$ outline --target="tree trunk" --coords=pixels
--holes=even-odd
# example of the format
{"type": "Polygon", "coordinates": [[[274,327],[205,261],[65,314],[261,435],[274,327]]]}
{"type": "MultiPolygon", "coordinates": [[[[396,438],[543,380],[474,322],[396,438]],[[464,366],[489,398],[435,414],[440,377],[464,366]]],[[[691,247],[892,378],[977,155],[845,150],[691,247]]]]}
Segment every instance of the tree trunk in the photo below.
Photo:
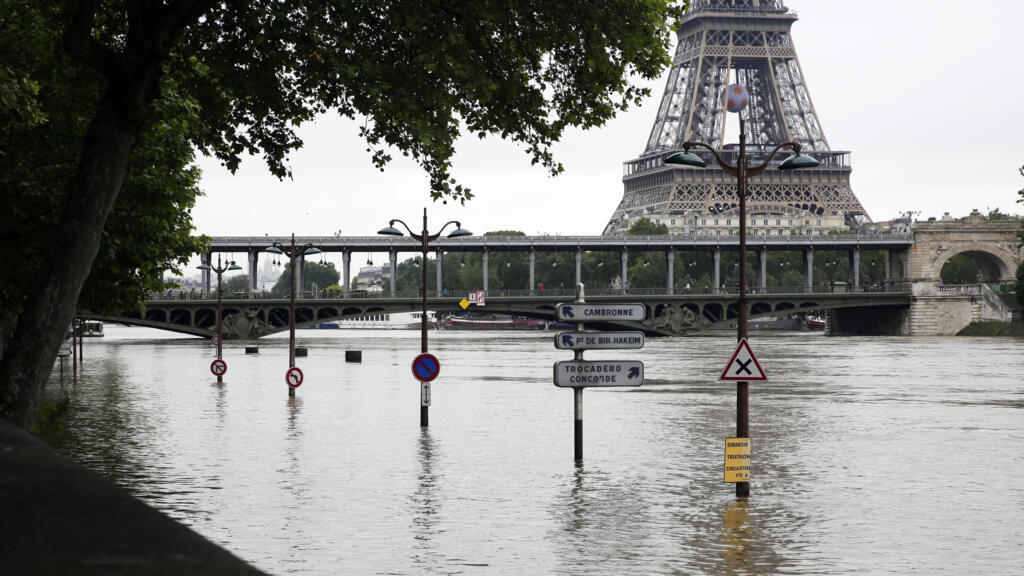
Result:
{"type": "Polygon", "coordinates": [[[0,416],[24,428],[29,428],[35,421],[43,391],[59,349],[64,332],[75,314],[78,297],[99,248],[103,228],[120,190],[131,152],[148,107],[146,87],[157,80],[136,77],[125,83],[111,83],[99,106],[85,139],[82,156],[59,221],[37,276],[33,293],[28,300],[0,362],[0,416]]]}

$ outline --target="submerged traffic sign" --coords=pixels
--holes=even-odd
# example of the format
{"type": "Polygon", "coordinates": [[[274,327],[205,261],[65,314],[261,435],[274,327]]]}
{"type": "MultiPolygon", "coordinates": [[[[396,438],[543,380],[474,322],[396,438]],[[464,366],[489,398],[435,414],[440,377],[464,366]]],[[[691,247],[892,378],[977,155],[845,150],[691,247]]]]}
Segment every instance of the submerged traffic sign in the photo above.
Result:
{"type": "Polygon", "coordinates": [[[728,483],[743,482],[750,482],[750,469],[751,447],[749,438],[726,438],[724,470],[724,482],[728,483]]]}
{"type": "Polygon", "coordinates": [[[634,331],[632,332],[563,332],[555,335],[555,345],[557,349],[578,350],[601,349],[640,349],[644,347],[645,337],[643,332],[634,331]]]}
{"type": "Polygon", "coordinates": [[[286,382],[288,386],[294,389],[300,387],[304,379],[303,373],[299,367],[293,366],[286,371],[286,382]]]}
{"type": "Polygon", "coordinates": [[[574,361],[559,361],[554,364],[554,384],[559,387],[568,387],[573,388],[594,387],[639,386],[643,383],[644,366],[642,361],[574,361]]]}
{"type": "Polygon", "coordinates": [[[646,316],[646,307],[642,304],[597,304],[563,303],[557,305],[555,310],[557,319],[561,321],[580,322],[612,321],[616,320],[623,321],[643,321],[646,316]]]}
{"type": "Polygon", "coordinates": [[[225,361],[221,359],[216,359],[211,362],[210,369],[213,374],[217,376],[221,376],[225,374],[227,369],[227,366],[225,361]]]}
{"type": "Polygon", "coordinates": [[[719,381],[767,381],[767,377],[752,352],[746,338],[742,338],[720,377],[719,381]]]}
{"type": "Polygon", "coordinates": [[[429,382],[433,380],[438,376],[440,368],[440,364],[438,360],[434,355],[427,353],[422,353],[415,358],[412,364],[412,372],[415,378],[422,382],[429,382]]]}

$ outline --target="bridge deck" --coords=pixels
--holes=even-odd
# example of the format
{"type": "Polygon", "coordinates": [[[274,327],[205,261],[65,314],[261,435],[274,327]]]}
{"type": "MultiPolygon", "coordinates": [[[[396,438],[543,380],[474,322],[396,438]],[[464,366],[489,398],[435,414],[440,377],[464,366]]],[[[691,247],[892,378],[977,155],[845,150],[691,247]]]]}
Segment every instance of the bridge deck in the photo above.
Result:
{"type": "MultiPolygon", "coordinates": [[[[647,320],[640,322],[611,323],[593,326],[599,329],[629,328],[642,330],[650,334],[678,335],[726,324],[738,317],[737,294],[724,291],[693,291],[682,294],[668,294],[653,290],[637,290],[627,294],[608,291],[587,292],[587,302],[600,303],[641,302],[648,308],[647,320]]],[[[895,284],[878,291],[849,291],[846,287],[803,289],[760,290],[748,295],[751,318],[811,312],[837,308],[878,307],[908,307],[911,296],[909,285],[895,284]]],[[[208,337],[216,333],[216,298],[189,298],[187,293],[179,293],[177,299],[161,295],[147,301],[144,312],[128,312],[114,316],[83,315],[92,318],[112,322],[140,325],[208,337]]],[[[290,301],[282,293],[230,294],[223,299],[223,331],[226,338],[255,338],[289,329],[290,301]]],[[[377,294],[329,298],[296,298],[295,324],[299,327],[372,314],[422,310],[422,299],[418,293],[377,294]]],[[[484,307],[474,306],[476,312],[507,314],[554,320],[554,309],[558,303],[571,301],[575,294],[567,290],[546,290],[533,293],[526,291],[489,291],[484,307]]],[[[462,294],[448,296],[428,296],[428,308],[441,314],[461,312],[462,294]]]]}

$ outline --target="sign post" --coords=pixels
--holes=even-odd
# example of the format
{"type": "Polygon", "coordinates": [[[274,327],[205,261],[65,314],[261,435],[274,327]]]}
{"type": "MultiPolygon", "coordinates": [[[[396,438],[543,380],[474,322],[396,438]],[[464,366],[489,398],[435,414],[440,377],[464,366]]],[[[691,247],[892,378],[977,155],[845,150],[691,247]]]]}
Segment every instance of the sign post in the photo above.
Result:
{"type": "Polygon", "coordinates": [[[556,362],[553,368],[554,386],[572,388],[574,392],[574,459],[579,462],[583,457],[583,419],[582,415],[583,389],[587,387],[640,386],[643,382],[644,364],[639,361],[585,361],[582,356],[585,349],[638,349],[644,346],[644,334],[640,332],[584,332],[583,323],[616,320],[642,321],[646,316],[646,307],[642,304],[586,304],[584,297],[584,285],[580,282],[576,287],[576,298],[574,302],[557,304],[555,311],[557,320],[576,323],[576,331],[556,334],[554,344],[557,349],[573,350],[573,360],[556,362]]]}
{"type": "Polygon", "coordinates": [[[440,369],[440,364],[438,359],[433,355],[429,353],[422,353],[413,360],[411,368],[414,376],[421,383],[421,415],[425,414],[427,409],[431,406],[431,382],[438,377],[440,369]]]}
{"type": "Polygon", "coordinates": [[[748,387],[750,381],[767,381],[767,377],[750,347],[746,337],[742,337],[719,378],[720,382],[737,382],[737,430],[741,437],[726,438],[724,479],[725,483],[735,483],[738,496],[749,496],[751,454],[748,413],[748,387]]]}

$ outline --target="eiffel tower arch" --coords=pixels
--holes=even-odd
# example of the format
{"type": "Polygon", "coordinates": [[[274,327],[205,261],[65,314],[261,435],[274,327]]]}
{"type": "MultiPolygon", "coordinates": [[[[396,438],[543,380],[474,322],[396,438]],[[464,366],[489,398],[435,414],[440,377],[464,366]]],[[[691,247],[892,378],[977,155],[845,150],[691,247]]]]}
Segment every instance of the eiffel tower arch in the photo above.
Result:
{"type": "MultiPolygon", "coordinates": [[[[664,158],[682,149],[684,141],[699,141],[718,149],[726,160],[735,163],[739,146],[725,143],[727,115],[722,95],[732,76],[750,92],[750,105],[743,111],[748,137],[748,158],[751,163],[761,163],[772,145],[793,140],[822,164],[818,168],[796,171],[768,170],[749,181],[747,205],[749,235],[811,234],[859,226],[871,220],[850,187],[850,152],[831,150],[814,109],[791,36],[791,27],[798,17],[779,0],[693,0],[677,31],[677,47],[661,103],[643,155],[624,164],[624,193],[603,234],[622,234],[639,217],[667,225],[671,233],[726,235],[738,233],[736,180],[716,166],[712,154],[705,154],[709,168],[702,170],[663,164],[664,158]]],[[[787,154],[780,152],[774,160],[781,162],[787,154]]]]}

